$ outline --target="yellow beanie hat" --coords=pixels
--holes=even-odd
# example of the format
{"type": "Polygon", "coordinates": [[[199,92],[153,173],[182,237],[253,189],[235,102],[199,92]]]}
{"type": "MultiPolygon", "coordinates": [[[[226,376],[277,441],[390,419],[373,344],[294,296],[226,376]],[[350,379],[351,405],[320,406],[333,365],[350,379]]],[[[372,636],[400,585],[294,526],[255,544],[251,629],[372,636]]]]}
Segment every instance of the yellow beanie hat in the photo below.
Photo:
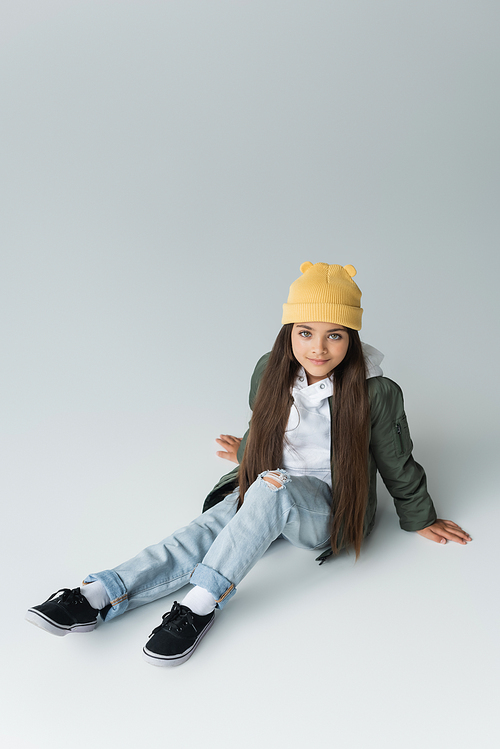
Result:
{"type": "Polygon", "coordinates": [[[356,274],[356,269],[351,265],[345,266],[306,262],[299,267],[303,275],[291,284],[287,302],[283,306],[283,313],[282,324],[293,323],[318,322],[336,323],[355,330],[361,330],[362,307],[360,307],[361,291],[352,279],[356,274]]]}

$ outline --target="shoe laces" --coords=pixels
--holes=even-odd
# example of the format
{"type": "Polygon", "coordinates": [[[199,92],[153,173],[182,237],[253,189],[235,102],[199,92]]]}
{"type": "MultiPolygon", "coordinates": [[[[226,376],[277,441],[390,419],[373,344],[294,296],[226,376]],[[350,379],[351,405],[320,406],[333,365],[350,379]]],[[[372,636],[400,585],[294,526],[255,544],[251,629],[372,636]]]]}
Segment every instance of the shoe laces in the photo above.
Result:
{"type": "Polygon", "coordinates": [[[151,633],[152,636],[163,628],[178,631],[188,624],[197,632],[193,617],[193,613],[190,608],[175,601],[171,610],[163,615],[161,624],[156,627],[151,633]]]}
{"type": "Polygon", "coordinates": [[[61,594],[60,599],[60,603],[71,604],[77,604],[88,603],[87,599],[84,597],[79,588],[72,589],[64,588],[57,591],[48,598],[44,603],[46,603],[57,597],[61,594]]]}

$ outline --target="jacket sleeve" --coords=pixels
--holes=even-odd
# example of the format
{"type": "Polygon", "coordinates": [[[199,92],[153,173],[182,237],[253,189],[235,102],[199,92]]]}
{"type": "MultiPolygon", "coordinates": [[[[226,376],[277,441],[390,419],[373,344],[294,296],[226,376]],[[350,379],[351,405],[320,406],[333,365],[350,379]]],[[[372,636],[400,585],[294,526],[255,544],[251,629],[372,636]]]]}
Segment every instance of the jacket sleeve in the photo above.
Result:
{"type": "MultiPolygon", "coordinates": [[[[253,407],[261,379],[270,355],[268,352],[260,358],[255,367],[251,380],[249,396],[249,406],[252,411],[253,407]]],[[[237,457],[240,464],[241,462],[249,432],[249,427],[243,437],[237,452],[237,457]]]]}
{"type": "Polygon", "coordinates": [[[412,455],[413,446],[404,407],[403,395],[399,386],[388,378],[376,377],[368,380],[371,415],[371,426],[370,449],[379,472],[386,487],[393,498],[400,521],[401,528],[407,531],[420,530],[434,523],[437,517],[432,500],[427,490],[426,476],[423,468],[414,459],[412,455]]]}
{"type": "MultiPolygon", "coordinates": [[[[233,470],[223,476],[205,499],[203,506],[203,512],[212,507],[235,489],[238,484],[238,465],[233,470]]],[[[252,410],[254,404],[261,378],[267,364],[269,357],[269,352],[259,359],[252,375],[249,396],[249,405],[252,410]]],[[[240,464],[241,462],[249,432],[248,428],[243,437],[237,452],[237,457],[240,464]]]]}

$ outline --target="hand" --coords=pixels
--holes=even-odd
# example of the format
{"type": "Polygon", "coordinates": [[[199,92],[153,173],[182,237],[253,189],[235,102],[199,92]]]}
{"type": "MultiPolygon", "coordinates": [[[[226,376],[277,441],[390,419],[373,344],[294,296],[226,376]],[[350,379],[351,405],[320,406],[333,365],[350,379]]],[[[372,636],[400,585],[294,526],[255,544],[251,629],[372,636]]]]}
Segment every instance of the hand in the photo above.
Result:
{"type": "Polygon", "coordinates": [[[238,464],[237,453],[239,447],[242,440],[242,438],[238,438],[231,435],[225,435],[221,434],[219,438],[215,440],[224,450],[216,452],[217,456],[238,464]]]}
{"type": "Polygon", "coordinates": [[[448,540],[456,542],[464,545],[473,539],[454,522],[448,520],[438,519],[434,524],[416,532],[419,534],[438,543],[446,544],[448,540]]]}

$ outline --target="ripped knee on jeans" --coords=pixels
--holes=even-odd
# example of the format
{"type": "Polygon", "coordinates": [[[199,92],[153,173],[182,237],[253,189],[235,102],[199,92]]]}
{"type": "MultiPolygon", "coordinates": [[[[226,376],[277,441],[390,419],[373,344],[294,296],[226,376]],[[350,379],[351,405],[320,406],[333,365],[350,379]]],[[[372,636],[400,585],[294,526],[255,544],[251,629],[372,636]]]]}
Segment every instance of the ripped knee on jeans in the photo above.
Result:
{"type": "Polygon", "coordinates": [[[263,480],[268,484],[269,484],[272,491],[275,491],[282,488],[289,480],[288,476],[285,472],[278,470],[274,471],[271,471],[261,474],[263,480]]]}

